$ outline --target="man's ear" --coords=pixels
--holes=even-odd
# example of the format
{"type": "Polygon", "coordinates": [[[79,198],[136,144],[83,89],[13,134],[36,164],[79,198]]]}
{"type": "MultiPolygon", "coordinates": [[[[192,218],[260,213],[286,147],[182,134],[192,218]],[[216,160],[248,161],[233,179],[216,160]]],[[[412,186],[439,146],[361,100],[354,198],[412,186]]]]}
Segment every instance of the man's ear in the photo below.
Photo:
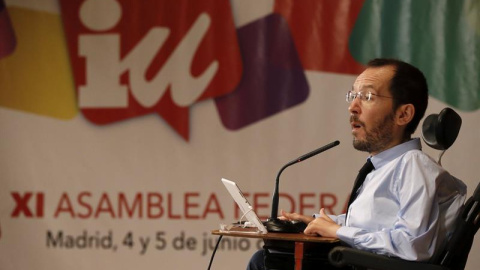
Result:
{"type": "Polygon", "coordinates": [[[402,104],[397,108],[396,112],[396,116],[395,120],[397,125],[402,126],[406,126],[413,119],[415,112],[415,107],[411,104],[402,104]]]}

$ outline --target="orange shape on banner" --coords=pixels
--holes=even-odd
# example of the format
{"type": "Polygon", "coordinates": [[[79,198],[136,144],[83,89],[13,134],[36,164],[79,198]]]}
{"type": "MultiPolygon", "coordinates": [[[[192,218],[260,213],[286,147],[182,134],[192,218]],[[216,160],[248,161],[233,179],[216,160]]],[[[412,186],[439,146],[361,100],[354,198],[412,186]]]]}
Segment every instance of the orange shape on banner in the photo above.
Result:
{"type": "Polygon", "coordinates": [[[338,73],[356,74],[360,73],[364,68],[362,65],[354,60],[348,48],[349,44],[349,37],[359,13],[363,5],[364,0],[353,1],[349,0],[338,0],[334,1],[326,0],[304,0],[300,1],[288,0],[276,0],[274,11],[281,14],[287,19],[304,69],[338,73]]]}

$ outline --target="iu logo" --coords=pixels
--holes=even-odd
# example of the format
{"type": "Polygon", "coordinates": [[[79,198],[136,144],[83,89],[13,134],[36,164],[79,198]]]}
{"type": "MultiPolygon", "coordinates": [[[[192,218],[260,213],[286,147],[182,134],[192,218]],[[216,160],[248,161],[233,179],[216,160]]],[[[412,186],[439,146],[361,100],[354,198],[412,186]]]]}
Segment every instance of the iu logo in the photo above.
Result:
{"type": "Polygon", "coordinates": [[[162,0],[146,1],[124,0],[60,0],[62,17],[65,28],[79,106],[84,116],[93,123],[103,125],[151,113],[158,113],[187,141],[189,137],[189,107],[199,101],[224,95],[233,91],[239,82],[242,74],[242,67],[236,32],[233,22],[229,0],[208,0],[198,1],[180,0],[174,1],[162,0]]]}

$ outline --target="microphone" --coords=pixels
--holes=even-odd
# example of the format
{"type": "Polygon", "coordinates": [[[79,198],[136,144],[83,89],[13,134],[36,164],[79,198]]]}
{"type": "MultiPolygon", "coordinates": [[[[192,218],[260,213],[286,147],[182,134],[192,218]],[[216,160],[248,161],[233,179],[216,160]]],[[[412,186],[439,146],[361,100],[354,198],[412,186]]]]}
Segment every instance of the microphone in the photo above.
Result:
{"type": "Polygon", "coordinates": [[[321,153],[340,144],[341,143],[337,140],[299,157],[296,159],[289,162],[282,167],[277,174],[275,187],[272,198],[272,204],[271,217],[267,220],[266,225],[268,232],[284,232],[288,233],[295,232],[299,232],[303,231],[306,226],[306,224],[302,222],[290,222],[278,219],[277,215],[278,211],[279,197],[279,179],[282,172],[288,167],[297,163],[301,162],[305,160],[321,153]]]}

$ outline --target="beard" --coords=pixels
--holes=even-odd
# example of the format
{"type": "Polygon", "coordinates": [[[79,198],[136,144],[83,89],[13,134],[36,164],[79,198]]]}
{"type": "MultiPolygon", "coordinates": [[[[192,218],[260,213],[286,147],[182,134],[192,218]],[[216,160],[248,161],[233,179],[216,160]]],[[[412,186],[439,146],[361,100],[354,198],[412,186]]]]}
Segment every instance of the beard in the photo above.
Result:
{"type": "MultiPolygon", "coordinates": [[[[354,148],[360,151],[364,151],[369,153],[376,152],[380,152],[386,148],[393,139],[393,126],[394,114],[393,112],[384,117],[380,122],[374,123],[374,126],[370,129],[368,131],[363,122],[360,122],[365,130],[365,140],[361,140],[354,138],[353,143],[354,148]]],[[[351,121],[358,121],[358,118],[355,116],[351,116],[351,121]]]]}

